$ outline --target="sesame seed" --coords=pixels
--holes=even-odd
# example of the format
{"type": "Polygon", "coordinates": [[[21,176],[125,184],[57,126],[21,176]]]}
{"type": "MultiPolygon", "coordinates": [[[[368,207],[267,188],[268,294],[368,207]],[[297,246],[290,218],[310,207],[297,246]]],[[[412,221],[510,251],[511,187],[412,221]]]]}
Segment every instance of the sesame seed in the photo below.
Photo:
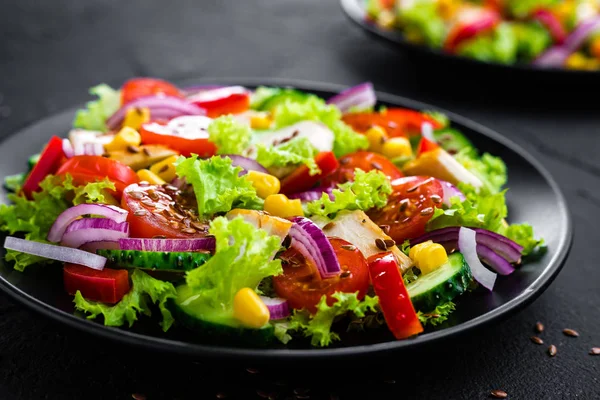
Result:
{"type": "Polygon", "coordinates": [[[433,212],[434,211],[432,207],[428,207],[421,210],[420,214],[423,216],[431,215],[433,212]]]}

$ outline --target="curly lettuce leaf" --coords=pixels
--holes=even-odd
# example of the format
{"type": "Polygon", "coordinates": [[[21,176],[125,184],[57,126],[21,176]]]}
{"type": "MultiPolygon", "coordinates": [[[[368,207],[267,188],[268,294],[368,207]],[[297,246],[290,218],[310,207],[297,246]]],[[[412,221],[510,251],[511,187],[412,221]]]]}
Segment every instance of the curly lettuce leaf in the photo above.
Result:
{"type": "Polygon", "coordinates": [[[256,161],[266,168],[275,167],[282,167],[290,165],[296,165],[305,164],[309,169],[310,176],[321,172],[314,158],[318,152],[316,148],[311,143],[309,139],[305,137],[301,137],[292,140],[276,147],[259,144],[256,146],[257,152],[256,161]]]}
{"type": "Polygon", "coordinates": [[[202,266],[186,273],[186,283],[195,293],[193,302],[203,307],[221,311],[231,310],[234,296],[240,289],[248,287],[255,289],[264,278],[282,273],[281,259],[273,260],[274,256],[280,247],[280,238],[269,234],[264,230],[260,229],[238,217],[231,220],[224,217],[217,217],[210,224],[209,233],[215,236],[216,248],[214,255],[202,266]]]}
{"type": "Polygon", "coordinates": [[[225,115],[219,117],[212,121],[208,127],[209,141],[216,145],[218,154],[242,154],[250,143],[252,134],[250,127],[244,124],[238,122],[230,115],[225,115]]]}
{"type": "Polygon", "coordinates": [[[406,8],[398,7],[398,18],[399,24],[406,33],[406,37],[411,41],[420,43],[424,43],[434,47],[441,47],[443,41],[446,34],[446,29],[444,21],[437,11],[437,2],[429,0],[418,0],[413,3],[412,7],[406,8]]]}
{"type": "Polygon", "coordinates": [[[507,181],[507,169],[505,163],[500,157],[496,157],[486,153],[479,156],[478,151],[472,147],[467,147],[462,149],[454,156],[456,160],[483,182],[484,186],[484,193],[494,194],[499,192],[507,181]]]}
{"type": "Polygon", "coordinates": [[[342,121],[342,113],[336,106],[327,104],[325,101],[317,96],[310,94],[301,97],[292,93],[287,97],[280,100],[273,110],[275,128],[280,128],[294,124],[298,122],[308,120],[319,121],[325,124],[334,134],[334,139],[333,152],[338,158],[361,149],[367,149],[369,145],[368,140],[365,136],[356,132],[349,126],[342,121]]]}
{"type": "Polygon", "coordinates": [[[132,284],[131,290],[116,305],[110,305],[98,302],[86,300],[78,289],[74,298],[75,308],[89,314],[88,319],[93,319],[100,315],[104,316],[104,325],[109,326],[121,326],[126,323],[131,327],[138,318],[140,313],[150,316],[151,312],[148,302],[148,297],[152,303],[157,304],[162,315],[161,327],[165,332],[172,326],[174,319],[166,304],[169,299],[176,297],[176,290],[172,283],[156,279],[137,269],[131,274],[132,284]]]}
{"type": "MultiPolygon", "coordinates": [[[[26,197],[13,193],[7,195],[12,204],[0,204],[0,230],[12,234],[19,233],[24,235],[25,239],[45,243],[47,235],[53,223],[61,213],[74,204],[100,202],[105,202],[105,189],[115,189],[114,184],[108,180],[77,186],[73,185],[72,177],[68,175],[64,178],[49,175],[40,183],[41,191],[33,193],[33,199],[29,201],[26,197]]],[[[21,272],[29,265],[46,262],[55,262],[39,257],[7,249],[6,260],[15,262],[14,269],[21,272]]]]}
{"type": "Polygon", "coordinates": [[[555,5],[559,4],[563,0],[507,0],[505,6],[510,14],[517,18],[524,18],[530,15],[530,13],[534,11],[539,8],[543,9],[546,8],[550,8],[555,5]]]}
{"type": "Polygon", "coordinates": [[[517,37],[518,53],[518,57],[526,61],[530,61],[534,59],[549,47],[553,42],[552,36],[546,28],[538,22],[529,22],[525,23],[514,23],[513,28],[517,37]]]}
{"type": "Polygon", "coordinates": [[[522,255],[527,256],[539,251],[541,253],[545,252],[546,247],[543,239],[535,239],[533,229],[531,225],[525,223],[523,224],[512,224],[497,232],[509,238],[523,247],[522,255]]]}
{"type": "Polygon", "coordinates": [[[424,313],[418,310],[417,315],[420,321],[424,326],[427,325],[436,326],[441,324],[448,319],[450,314],[455,310],[456,306],[451,300],[447,302],[439,305],[433,310],[429,312],[424,313]]]}
{"type": "MultiPolygon", "coordinates": [[[[348,293],[336,292],[331,296],[337,300],[332,306],[327,305],[327,297],[323,296],[317,306],[317,312],[313,315],[308,314],[305,310],[295,311],[288,323],[288,330],[301,332],[306,337],[311,337],[311,345],[325,347],[329,345],[334,341],[339,339],[339,335],[331,331],[332,325],[336,317],[343,316],[350,312],[360,318],[364,317],[368,311],[377,312],[378,301],[378,297],[365,296],[363,300],[358,300],[358,292],[352,293],[348,293]]],[[[279,336],[283,336],[280,332],[279,336]]]]}
{"type": "Polygon", "coordinates": [[[306,209],[309,214],[316,215],[326,216],[334,214],[342,210],[361,210],[365,211],[375,207],[380,208],[386,204],[388,196],[392,193],[392,188],[388,178],[382,172],[375,170],[365,172],[360,169],[356,169],[354,181],[344,183],[338,186],[339,188],[332,191],[335,200],[331,200],[328,194],[324,193],[321,199],[312,201],[306,205],[306,209]]]}
{"type": "Polygon", "coordinates": [[[517,36],[512,26],[508,23],[500,23],[490,34],[481,34],[476,36],[472,39],[466,40],[457,47],[457,54],[482,61],[509,64],[516,62],[518,47],[518,41],[517,36]]]}
{"type": "Polygon", "coordinates": [[[101,84],[90,88],[89,93],[93,95],[98,96],[97,100],[86,103],[87,109],[82,109],[77,111],[73,124],[74,128],[79,128],[98,131],[107,131],[106,120],[120,108],[120,91],[116,90],[105,84],[101,84]]]}
{"type": "Polygon", "coordinates": [[[176,163],[176,173],[181,178],[185,178],[193,187],[198,205],[198,211],[201,216],[208,217],[220,212],[227,212],[234,208],[259,208],[262,202],[251,182],[244,176],[239,176],[242,167],[234,167],[229,157],[214,156],[209,159],[199,159],[196,154],[188,158],[180,156],[176,163]]]}

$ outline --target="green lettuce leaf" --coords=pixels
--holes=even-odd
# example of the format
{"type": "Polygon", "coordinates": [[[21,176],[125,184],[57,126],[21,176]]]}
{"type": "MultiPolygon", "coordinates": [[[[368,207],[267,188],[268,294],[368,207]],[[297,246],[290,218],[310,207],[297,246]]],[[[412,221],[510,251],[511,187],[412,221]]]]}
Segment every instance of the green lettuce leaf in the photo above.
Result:
{"type": "Polygon", "coordinates": [[[125,295],[118,304],[112,305],[86,300],[82,295],[80,291],[77,291],[74,298],[75,308],[89,314],[88,319],[93,319],[102,314],[104,318],[104,325],[109,326],[121,326],[126,323],[131,327],[138,318],[138,314],[141,313],[150,316],[151,312],[148,302],[148,297],[153,304],[158,304],[162,317],[161,327],[165,332],[172,326],[174,319],[171,313],[166,306],[168,299],[176,297],[176,290],[172,283],[156,279],[137,269],[131,274],[132,286],[130,292],[125,295]]]}
{"type": "Polygon", "coordinates": [[[107,131],[106,120],[120,108],[120,91],[113,89],[104,83],[93,87],[89,91],[90,94],[98,96],[97,100],[86,103],[87,108],[77,111],[73,124],[74,128],[80,128],[90,130],[103,131],[107,131]]]}
{"type": "Polygon", "coordinates": [[[321,199],[312,201],[306,205],[306,209],[309,214],[325,216],[334,214],[342,210],[361,210],[365,211],[375,207],[380,208],[387,204],[387,198],[392,192],[392,188],[388,178],[382,172],[375,170],[365,172],[360,169],[356,169],[354,181],[348,182],[338,185],[339,189],[334,189],[332,192],[335,200],[331,200],[328,194],[324,193],[321,199]]]}
{"type": "Polygon", "coordinates": [[[279,128],[291,125],[298,122],[308,120],[319,121],[325,124],[334,134],[334,139],[333,152],[338,158],[361,149],[367,149],[369,145],[368,140],[365,135],[359,134],[341,120],[342,114],[340,110],[334,105],[329,105],[322,99],[312,94],[300,97],[292,94],[285,98],[281,99],[275,107],[273,111],[275,128],[279,128]]]}
{"type": "Polygon", "coordinates": [[[318,152],[317,150],[306,137],[300,137],[292,140],[276,147],[259,144],[256,146],[257,152],[256,161],[266,168],[275,167],[281,167],[289,165],[294,165],[305,164],[309,169],[310,175],[314,175],[320,172],[314,158],[318,152]]]}
{"type": "Polygon", "coordinates": [[[264,230],[258,228],[239,217],[229,220],[224,217],[217,217],[210,224],[209,233],[215,236],[216,244],[215,254],[202,266],[186,273],[186,283],[196,293],[194,303],[216,310],[224,311],[231,309],[234,296],[240,289],[248,287],[255,289],[264,278],[282,273],[281,259],[273,260],[274,256],[280,247],[280,238],[269,234],[264,230]]]}
{"type": "Polygon", "coordinates": [[[524,18],[528,16],[531,12],[538,8],[549,8],[559,3],[563,0],[507,0],[505,6],[509,12],[515,17],[520,18],[524,18]]]}
{"type": "Polygon", "coordinates": [[[457,47],[457,54],[482,61],[508,64],[516,62],[518,47],[518,41],[517,36],[512,26],[508,23],[501,23],[489,34],[482,34],[478,35],[472,39],[466,40],[457,47]]]}
{"type": "Polygon", "coordinates": [[[517,39],[518,49],[518,57],[526,61],[530,61],[534,59],[550,46],[552,45],[553,41],[552,37],[548,30],[538,22],[518,23],[514,23],[513,26],[517,39]]]}
{"type": "Polygon", "coordinates": [[[525,223],[523,224],[512,224],[497,232],[503,235],[514,241],[523,247],[522,255],[527,256],[539,251],[543,253],[546,249],[543,239],[536,239],[531,225],[525,223]]]}
{"type": "Polygon", "coordinates": [[[231,115],[224,115],[226,116],[221,116],[212,121],[208,127],[209,141],[217,145],[217,154],[242,154],[250,143],[252,134],[250,127],[238,122],[231,115]]]}
{"type": "Polygon", "coordinates": [[[204,160],[194,155],[188,158],[180,156],[176,163],[176,173],[181,178],[185,178],[193,187],[198,205],[198,211],[201,216],[208,217],[220,212],[227,212],[234,208],[261,208],[261,199],[257,196],[256,191],[251,182],[244,176],[239,176],[242,167],[233,167],[231,158],[217,156],[204,160]]]}
{"type": "Polygon", "coordinates": [[[407,39],[414,42],[424,43],[434,47],[441,47],[443,41],[446,34],[446,29],[444,21],[437,11],[437,2],[429,0],[419,0],[414,2],[412,7],[408,8],[398,8],[398,16],[399,24],[406,33],[407,39]]]}
{"type": "Polygon", "coordinates": [[[448,301],[448,302],[438,305],[435,310],[425,313],[418,311],[417,315],[420,321],[424,326],[427,325],[435,326],[439,325],[448,319],[450,314],[455,310],[456,306],[452,301],[448,301]]]}
{"type": "MultiPolygon", "coordinates": [[[[47,235],[53,223],[61,213],[74,204],[104,201],[104,189],[114,189],[114,184],[107,180],[80,186],[73,185],[72,177],[68,175],[64,178],[49,175],[40,183],[41,191],[33,193],[33,199],[29,200],[23,196],[12,193],[7,196],[12,204],[0,204],[0,230],[12,234],[19,233],[24,235],[25,239],[45,243],[47,235]]],[[[6,260],[15,262],[14,269],[21,272],[28,266],[36,263],[49,262],[55,262],[40,257],[18,252],[7,249],[6,260]]]]}
{"type": "Polygon", "coordinates": [[[317,312],[313,315],[308,314],[305,310],[295,311],[290,318],[288,328],[291,331],[297,331],[302,333],[306,337],[311,337],[311,345],[325,347],[329,345],[334,341],[339,339],[339,335],[331,330],[332,325],[336,317],[343,316],[350,312],[360,318],[365,317],[367,311],[377,312],[378,301],[378,297],[365,296],[362,301],[357,298],[358,292],[352,293],[348,293],[336,292],[331,296],[337,300],[332,306],[327,305],[326,296],[322,297],[317,306],[317,312]]]}
{"type": "Polygon", "coordinates": [[[261,110],[267,101],[271,99],[285,90],[277,87],[272,87],[260,86],[252,93],[250,104],[250,108],[256,110],[261,110]]]}
{"type": "Polygon", "coordinates": [[[450,121],[447,115],[441,112],[433,110],[424,110],[423,113],[424,114],[433,119],[441,125],[440,129],[446,128],[450,125],[450,121]]]}
{"type": "Polygon", "coordinates": [[[486,153],[479,156],[478,151],[472,147],[462,148],[455,156],[454,154],[455,159],[482,181],[484,185],[484,192],[493,194],[499,192],[507,181],[507,172],[506,165],[500,157],[496,157],[486,153]]]}
{"type": "Polygon", "coordinates": [[[410,267],[403,275],[403,280],[405,285],[407,285],[415,281],[420,277],[417,273],[417,272],[421,273],[420,272],[417,267],[410,267]]]}

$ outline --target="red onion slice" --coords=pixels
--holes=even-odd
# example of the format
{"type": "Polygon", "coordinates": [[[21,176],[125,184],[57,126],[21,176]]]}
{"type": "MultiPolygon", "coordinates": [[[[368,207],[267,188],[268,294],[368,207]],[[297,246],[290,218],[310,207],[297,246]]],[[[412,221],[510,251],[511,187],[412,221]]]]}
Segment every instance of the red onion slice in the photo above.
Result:
{"type": "Polygon", "coordinates": [[[334,187],[324,187],[297,193],[289,194],[287,197],[290,199],[299,199],[304,202],[307,201],[312,201],[316,200],[321,199],[323,193],[327,193],[332,201],[336,198],[335,197],[332,192],[334,187]]]}
{"type": "Polygon", "coordinates": [[[12,237],[7,237],[4,243],[4,247],[8,249],[59,261],[83,265],[96,270],[103,270],[106,263],[107,259],[104,257],[81,250],[62,246],[46,244],[12,237]]]}
{"type": "Polygon", "coordinates": [[[548,31],[552,37],[555,43],[559,45],[562,44],[567,36],[567,34],[561,22],[553,13],[546,9],[537,9],[533,14],[533,19],[539,21],[548,31]]]}
{"type": "Polygon", "coordinates": [[[341,269],[333,248],[327,237],[320,228],[309,219],[304,217],[295,217],[291,219],[294,223],[289,232],[292,239],[292,246],[308,260],[314,262],[322,278],[329,278],[338,275],[341,271],[341,269]]]}
{"type": "Polygon", "coordinates": [[[131,238],[119,239],[119,249],[126,250],[152,251],[159,252],[182,252],[207,250],[211,252],[215,250],[215,238],[211,237],[205,238],[183,239],[153,239],[131,238]]]}
{"type": "Polygon", "coordinates": [[[201,92],[222,88],[224,86],[214,85],[193,85],[182,89],[182,91],[187,98],[188,98],[197,94],[201,92]]]}
{"type": "Polygon", "coordinates": [[[64,152],[66,158],[70,158],[74,156],[74,150],[70,140],[66,138],[64,138],[63,141],[63,154],[64,152]]]}
{"type": "Polygon", "coordinates": [[[451,204],[450,199],[455,196],[459,197],[460,201],[464,201],[466,198],[462,192],[454,185],[449,182],[437,179],[442,184],[443,194],[443,204],[449,207],[451,204]]]}
{"type": "Polygon", "coordinates": [[[271,298],[263,296],[259,296],[263,301],[269,310],[270,314],[270,320],[276,320],[285,318],[290,315],[290,311],[289,306],[287,300],[280,298],[271,298]]]}
{"type": "Polygon", "coordinates": [[[497,275],[484,266],[479,259],[477,252],[476,232],[470,228],[460,227],[459,231],[458,246],[471,270],[473,276],[476,281],[489,290],[492,291],[494,286],[497,275]]]}
{"type": "Polygon", "coordinates": [[[117,223],[126,222],[128,211],[115,206],[103,204],[81,204],[69,208],[60,214],[52,226],[46,239],[51,242],[58,242],[60,241],[68,226],[76,219],[84,215],[96,215],[105,217],[117,223]]]}
{"type": "Polygon", "coordinates": [[[195,105],[188,102],[187,100],[171,96],[157,95],[159,96],[145,96],[132,101],[123,106],[110,117],[106,122],[107,126],[111,129],[117,129],[123,120],[128,110],[132,108],[150,108],[150,113],[155,118],[157,114],[161,119],[167,115],[173,116],[186,115],[206,115],[205,110],[195,105]]]}
{"type": "Polygon", "coordinates": [[[88,252],[95,253],[100,249],[105,249],[118,250],[120,249],[118,241],[93,241],[84,244],[78,248],[88,252]]]}
{"type": "Polygon", "coordinates": [[[112,220],[104,218],[84,218],[73,221],[69,224],[61,240],[61,245],[78,248],[89,242],[106,241],[116,241],[129,236],[129,226],[128,222],[124,222],[118,223],[112,220]]]}
{"type": "Polygon", "coordinates": [[[229,157],[232,161],[232,166],[239,166],[243,169],[240,173],[240,176],[247,174],[248,171],[255,171],[264,173],[269,174],[268,170],[265,168],[255,160],[250,158],[238,155],[230,154],[225,154],[221,157],[229,157]]]}
{"type": "Polygon", "coordinates": [[[433,143],[437,143],[437,141],[434,136],[434,129],[432,124],[428,122],[423,122],[421,125],[421,135],[427,139],[429,141],[433,143]]]}
{"type": "Polygon", "coordinates": [[[226,98],[234,94],[250,94],[250,91],[246,88],[242,86],[229,86],[225,87],[204,88],[204,90],[199,90],[194,94],[186,96],[187,97],[187,101],[193,104],[199,105],[202,103],[212,102],[221,99],[226,98]]]}
{"type": "Polygon", "coordinates": [[[377,99],[373,86],[371,82],[366,82],[361,84],[344,90],[327,100],[327,104],[332,104],[337,106],[343,114],[353,109],[367,109],[376,105],[377,99]]]}

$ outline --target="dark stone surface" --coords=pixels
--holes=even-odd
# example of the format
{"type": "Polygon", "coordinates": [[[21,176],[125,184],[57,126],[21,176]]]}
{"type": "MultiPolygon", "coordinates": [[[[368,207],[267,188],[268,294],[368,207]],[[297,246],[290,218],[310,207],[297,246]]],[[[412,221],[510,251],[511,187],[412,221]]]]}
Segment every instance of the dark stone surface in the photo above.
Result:
{"type": "Polygon", "coordinates": [[[504,389],[512,399],[600,399],[600,357],[588,356],[589,348],[600,345],[599,247],[596,226],[600,209],[600,119],[597,77],[586,81],[538,79],[534,76],[480,69],[464,71],[452,66],[402,53],[371,39],[344,17],[336,0],[159,1],[73,0],[3,0],[0,9],[0,138],[38,119],[87,100],[86,88],[103,81],[116,86],[132,75],[152,75],[174,80],[198,77],[279,77],[352,84],[370,79],[379,90],[407,96],[452,110],[505,134],[537,156],[557,179],[567,197],[573,217],[575,240],[570,258],[558,278],[538,300],[514,317],[445,346],[416,355],[420,361],[400,359],[383,372],[369,374],[373,365],[355,365],[326,372],[307,369],[292,372],[293,366],[275,364],[253,375],[242,366],[220,366],[164,358],[160,355],[134,352],[64,328],[0,296],[0,399],[130,399],[135,392],[149,399],[212,399],[220,393],[230,398],[259,399],[278,393],[278,398],[345,398],[486,399],[492,389],[504,389]],[[542,338],[558,347],[557,357],[549,358],[544,347],[529,342],[536,320],[546,325],[542,338]],[[567,327],[579,330],[579,338],[569,338],[560,332],[567,327]]]}

